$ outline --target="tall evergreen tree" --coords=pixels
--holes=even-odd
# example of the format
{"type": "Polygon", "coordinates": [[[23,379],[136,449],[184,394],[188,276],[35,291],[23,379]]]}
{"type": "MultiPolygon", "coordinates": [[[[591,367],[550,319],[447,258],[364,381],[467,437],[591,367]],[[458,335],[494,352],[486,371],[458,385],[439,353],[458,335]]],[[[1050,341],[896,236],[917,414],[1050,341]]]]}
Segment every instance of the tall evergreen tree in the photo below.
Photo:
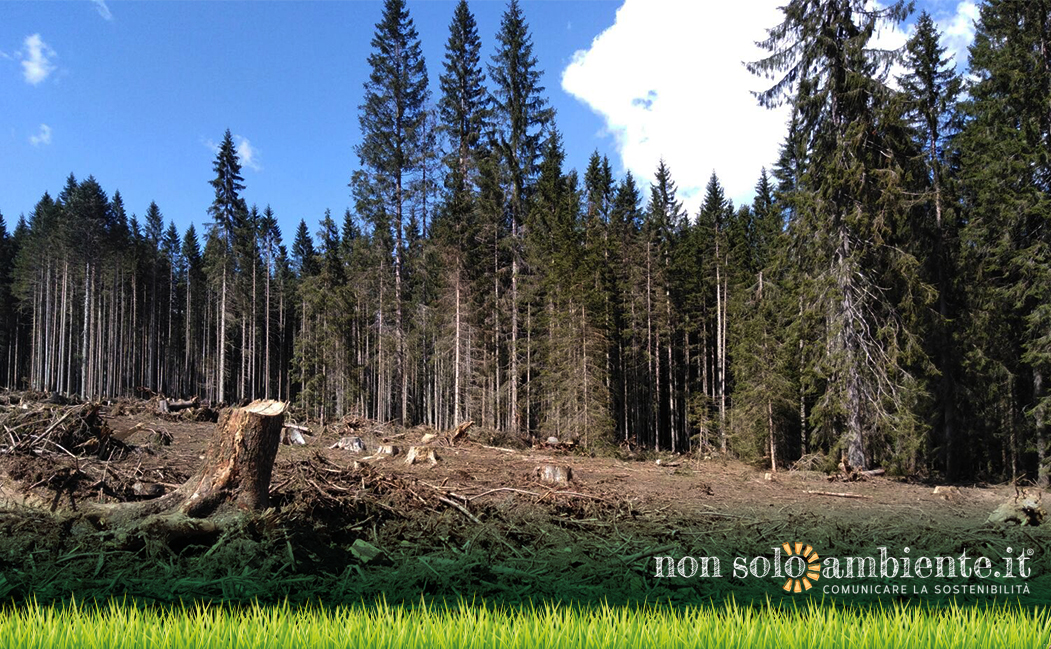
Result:
{"type": "Polygon", "coordinates": [[[957,277],[959,220],[949,185],[951,163],[947,146],[955,128],[955,108],[961,85],[951,58],[945,56],[946,49],[940,45],[938,31],[931,16],[924,11],[917,20],[914,32],[906,45],[904,66],[907,72],[900,80],[906,104],[906,117],[915,131],[916,148],[920,152],[923,187],[916,209],[920,221],[912,249],[919,258],[927,260],[923,270],[925,278],[938,290],[937,320],[927,327],[930,333],[927,346],[940,375],[937,379],[937,412],[933,429],[935,435],[932,445],[939,448],[938,461],[948,476],[957,477],[957,448],[956,381],[960,371],[954,342],[957,319],[958,287],[953,281],[957,277]]]}
{"type": "Polygon", "coordinates": [[[403,272],[405,249],[405,224],[410,215],[412,200],[418,199],[421,167],[426,156],[428,90],[426,68],[419,37],[403,0],[385,0],[382,16],[371,42],[373,51],[368,60],[371,70],[359,114],[362,142],[356,148],[362,169],[354,174],[352,183],[359,213],[367,215],[377,228],[381,221],[375,211],[380,209],[393,232],[393,251],[395,332],[398,348],[396,362],[400,401],[400,420],[408,423],[408,376],[405,344],[406,334],[403,319],[403,272]]]}
{"type": "Polygon", "coordinates": [[[902,210],[902,150],[889,138],[893,94],[883,81],[888,66],[897,54],[871,48],[869,42],[882,22],[902,20],[909,9],[903,1],[875,11],[860,0],[793,0],[783,8],[785,21],[769,30],[769,37],[761,44],[772,56],[747,66],[755,73],[781,76],[770,89],[757,95],[762,105],[773,106],[786,99],[792,102],[797,122],[797,137],[805,137],[807,161],[794,189],[798,211],[793,235],[807,246],[801,261],[815,282],[815,293],[808,299],[826,321],[820,340],[813,340],[814,360],[826,382],[814,416],[828,434],[835,437],[851,466],[866,467],[872,462],[895,459],[886,450],[909,446],[884,442],[891,435],[913,440],[921,426],[913,407],[922,397],[922,386],[910,370],[910,357],[917,353],[916,332],[905,328],[901,310],[909,308],[899,301],[919,293],[901,285],[915,283],[916,260],[896,245],[902,210]],[[898,286],[887,288],[881,281],[894,277],[898,286]]]}
{"type": "Polygon", "coordinates": [[[465,0],[460,0],[457,5],[449,29],[449,37],[446,45],[444,71],[440,78],[441,97],[438,105],[442,131],[449,142],[450,147],[446,157],[447,177],[453,185],[449,189],[455,194],[468,189],[478,147],[482,145],[481,139],[487,128],[487,100],[485,86],[485,76],[480,63],[481,42],[478,35],[476,21],[465,0]]]}
{"type": "Polygon", "coordinates": [[[511,232],[511,294],[510,389],[509,406],[512,432],[520,430],[519,385],[521,379],[519,365],[519,276],[521,261],[521,226],[528,207],[529,195],[537,173],[544,128],[553,118],[554,114],[543,94],[545,89],[540,84],[541,72],[538,68],[528,27],[517,0],[510,0],[501,20],[501,26],[497,35],[498,47],[488,71],[495,89],[491,100],[495,123],[494,142],[509,177],[510,185],[507,200],[511,232]]]}
{"type": "Polygon", "coordinates": [[[1047,421],[1051,400],[1047,385],[1051,370],[1051,237],[1047,223],[1051,208],[1051,161],[1048,145],[1051,140],[1051,4],[1045,0],[1022,2],[991,0],[982,7],[969,61],[974,80],[962,105],[965,126],[957,141],[960,153],[960,178],[967,221],[962,234],[962,261],[968,280],[967,330],[968,404],[975,421],[983,422],[983,429],[971,431],[972,439],[991,456],[998,445],[1008,459],[1004,471],[1013,478],[1034,468],[1039,483],[1048,483],[1047,421]],[[1027,447],[1035,449],[1035,457],[1023,455],[1027,447]]]}
{"type": "Polygon", "coordinates": [[[241,196],[244,187],[240,163],[230,130],[226,129],[212,168],[216,177],[210,182],[215,192],[213,203],[207,211],[213,220],[212,225],[218,250],[219,296],[217,326],[217,345],[218,363],[216,371],[217,400],[224,403],[226,396],[227,370],[227,345],[226,338],[227,332],[229,276],[232,272],[231,263],[235,235],[238,231],[247,207],[241,196]]]}

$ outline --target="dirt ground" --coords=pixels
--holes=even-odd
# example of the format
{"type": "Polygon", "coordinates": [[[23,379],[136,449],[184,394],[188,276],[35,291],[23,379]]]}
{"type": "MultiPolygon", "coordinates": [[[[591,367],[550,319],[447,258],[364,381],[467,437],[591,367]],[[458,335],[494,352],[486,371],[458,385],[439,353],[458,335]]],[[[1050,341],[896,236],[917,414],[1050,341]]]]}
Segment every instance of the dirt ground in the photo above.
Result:
{"type": "Polygon", "coordinates": [[[378,595],[396,599],[443,596],[507,599],[694,601],[699,598],[778,594],[777,585],[730,579],[702,581],[654,579],[652,556],[725,556],[728,573],[733,556],[758,556],[785,542],[802,541],[826,555],[874,554],[876,546],[921,548],[928,554],[968,551],[997,557],[1010,544],[1036,549],[1039,576],[1045,573],[1050,526],[1005,526],[986,523],[991,511],[1017,494],[1011,485],[958,484],[946,493],[934,494],[933,484],[882,475],[849,482],[817,471],[782,471],[772,474],[728,458],[644,454],[597,458],[566,448],[510,448],[507,440],[475,427],[459,442],[423,426],[405,430],[353,418],[326,426],[310,425],[305,445],[281,445],[270,487],[273,509],[208,542],[160,547],[148,538],[129,540],[113,531],[70,526],[61,515],[86,500],[114,502],[158,497],[182,484],[201,464],[216,424],[157,414],[151,401],[106,404],[97,411],[113,441],[105,455],[48,451],[0,453],[0,492],[10,497],[0,512],[0,597],[40,597],[127,595],[148,600],[294,598],[347,601],[378,595]],[[571,468],[572,480],[563,486],[541,483],[537,469],[545,464],[571,468]],[[408,465],[403,459],[412,445],[433,449],[439,462],[408,465]],[[345,436],[361,436],[367,450],[357,453],[332,446],[345,436]],[[375,456],[379,444],[398,446],[396,457],[375,456]],[[425,445],[424,434],[439,434],[425,445]]]}

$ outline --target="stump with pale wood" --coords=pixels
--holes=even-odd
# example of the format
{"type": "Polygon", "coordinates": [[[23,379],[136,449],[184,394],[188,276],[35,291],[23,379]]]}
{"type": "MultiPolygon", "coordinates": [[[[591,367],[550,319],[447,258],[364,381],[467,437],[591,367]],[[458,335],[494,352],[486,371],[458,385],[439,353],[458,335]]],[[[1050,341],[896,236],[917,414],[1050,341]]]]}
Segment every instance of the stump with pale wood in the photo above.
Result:
{"type": "Polygon", "coordinates": [[[280,442],[286,403],[269,400],[259,400],[241,408],[224,410],[217,425],[203,464],[196,474],[173,492],[153,500],[113,504],[85,504],[77,516],[82,516],[103,529],[132,528],[173,536],[193,536],[213,533],[242,514],[261,511],[269,507],[269,490],[274,462],[280,442]]]}

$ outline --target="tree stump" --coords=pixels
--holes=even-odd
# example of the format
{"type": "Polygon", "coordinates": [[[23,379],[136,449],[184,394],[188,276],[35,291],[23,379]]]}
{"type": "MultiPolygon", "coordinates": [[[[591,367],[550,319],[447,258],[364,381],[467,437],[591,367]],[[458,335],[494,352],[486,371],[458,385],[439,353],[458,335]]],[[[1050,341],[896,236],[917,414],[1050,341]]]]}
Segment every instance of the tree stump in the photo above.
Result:
{"type": "Polygon", "coordinates": [[[427,461],[432,467],[438,463],[438,459],[435,453],[434,449],[415,446],[409,448],[404,464],[412,465],[418,462],[427,461]]]}
{"type": "Polygon", "coordinates": [[[269,507],[269,490],[274,462],[280,442],[286,405],[280,401],[258,400],[242,408],[223,410],[202,465],[198,472],[175,491],[154,500],[106,505],[84,504],[81,514],[102,527],[122,527],[139,523],[150,529],[165,528],[190,533],[212,530],[211,526],[198,523],[188,524],[187,519],[200,519],[223,513],[259,512],[269,507]]]}
{"type": "Polygon", "coordinates": [[[448,435],[449,438],[452,444],[466,436],[467,432],[474,424],[473,420],[470,421],[462,422],[452,431],[448,435]]]}
{"type": "Polygon", "coordinates": [[[554,465],[542,465],[535,468],[535,474],[541,482],[554,485],[566,485],[572,480],[572,471],[570,467],[566,467],[554,465]]]}
{"type": "Polygon", "coordinates": [[[331,449],[344,449],[354,453],[364,452],[366,448],[365,444],[361,438],[356,436],[349,436],[342,438],[337,442],[329,447],[331,449]]]}

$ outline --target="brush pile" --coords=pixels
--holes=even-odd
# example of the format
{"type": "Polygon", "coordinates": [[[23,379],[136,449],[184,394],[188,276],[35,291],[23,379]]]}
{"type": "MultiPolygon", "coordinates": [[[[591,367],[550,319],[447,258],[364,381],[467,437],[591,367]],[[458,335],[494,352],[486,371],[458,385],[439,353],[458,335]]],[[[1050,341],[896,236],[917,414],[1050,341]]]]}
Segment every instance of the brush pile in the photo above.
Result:
{"type": "Polygon", "coordinates": [[[0,453],[34,454],[59,453],[75,457],[89,455],[108,457],[127,450],[126,445],[110,436],[110,430],[100,413],[101,403],[87,403],[66,405],[44,402],[20,403],[0,406],[0,453]]]}

